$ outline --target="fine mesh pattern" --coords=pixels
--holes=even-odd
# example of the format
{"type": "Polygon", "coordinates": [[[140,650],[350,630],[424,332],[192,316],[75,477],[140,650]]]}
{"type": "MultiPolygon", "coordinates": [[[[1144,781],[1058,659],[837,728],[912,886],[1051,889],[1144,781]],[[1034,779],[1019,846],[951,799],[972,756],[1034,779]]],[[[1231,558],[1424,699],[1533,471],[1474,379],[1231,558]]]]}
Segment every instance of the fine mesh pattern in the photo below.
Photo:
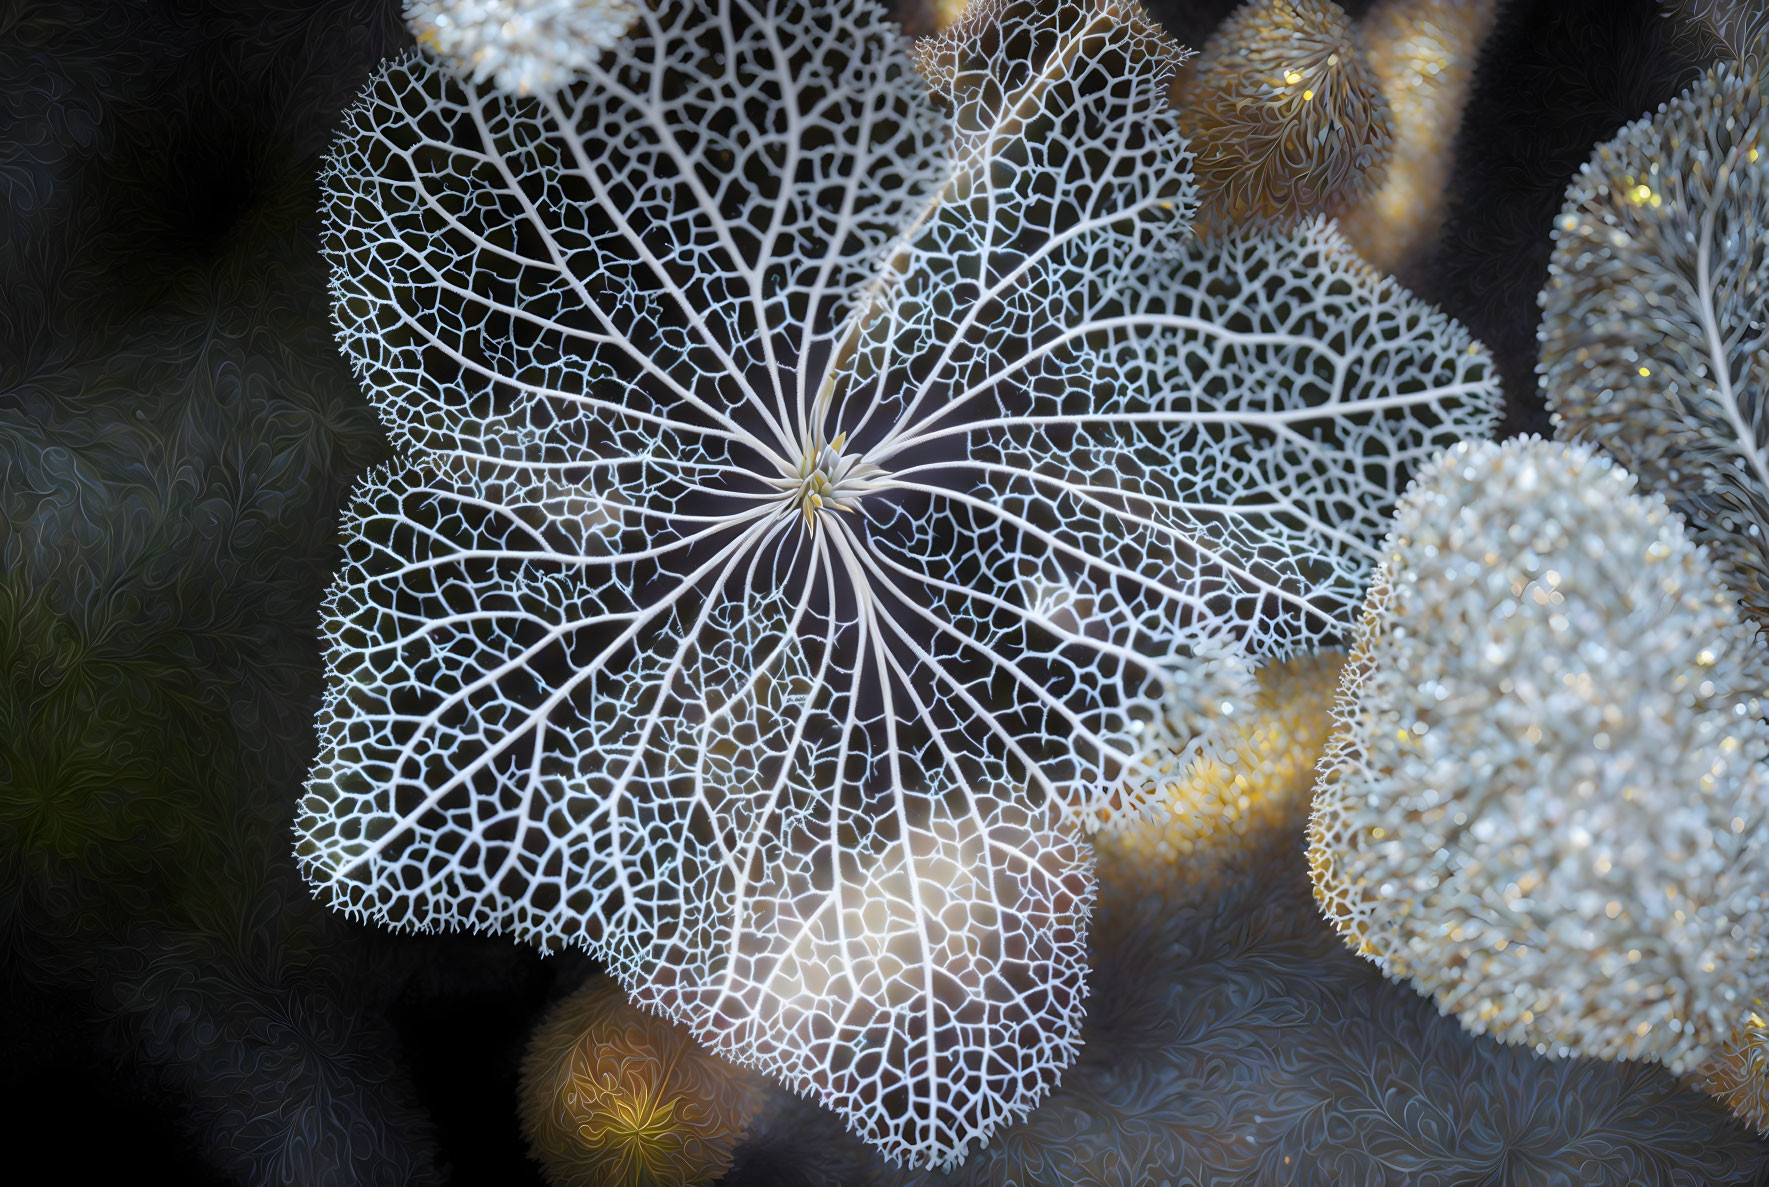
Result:
{"type": "Polygon", "coordinates": [[[345,518],[345,558],[326,606],[328,678],[319,752],[296,828],[302,867],[336,907],[398,927],[492,929],[591,948],[639,1002],[688,1025],[705,1044],[812,1092],[893,1157],[942,1165],[1038,1099],[1076,1052],[1092,884],[1081,829],[1176,748],[1173,725],[1242,688],[1247,657],[1286,653],[1346,628],[1387,512],[1416,459],[1492,424],[1497,393],[1487,356],[1455,325],[1369,273],[1328,227],[1192,247],[1188,161],[1165,98],[1181,56],[1133,6],[984,6],[912,57],[871,4],[727,3],[643,12],[632,36],[573,88],[518,98],[467,87],[421,57],[388,65],[350,116],[324,178],[340,338],[395,441],[399,459],[365,477],[345,518]]]}

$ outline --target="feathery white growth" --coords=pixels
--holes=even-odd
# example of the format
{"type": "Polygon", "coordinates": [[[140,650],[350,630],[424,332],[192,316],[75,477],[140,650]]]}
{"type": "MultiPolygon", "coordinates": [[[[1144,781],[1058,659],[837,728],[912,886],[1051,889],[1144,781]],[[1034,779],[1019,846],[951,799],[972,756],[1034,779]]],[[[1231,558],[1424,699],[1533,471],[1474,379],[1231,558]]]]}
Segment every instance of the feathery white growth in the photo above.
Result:
{"type": "Polygon", "coordinates": [[[1769,977],[1769,847],[1765,847],[1769,729],[1762,719],[1763,644],[1705,554],[1660,497],[1637,494],[1633,477],[1587,447],[1532,439],[1451,449],[1406,494],[1342,682],[1335,734],[1322,759],[1310,832],[1310,860],[1321,907],[1350,943],[1396,979],[1409,979],[1472,1030],[1549,1051],[1612,1058],[1656,1057],[1680,1073],[1703,1063],[1709,1045],[1728,1036],[1769,977]]]}
{"type": "Polygon", "coordinates": [[[587,86],[517,100],[462,85],[420,58],[388,66],[352,113],[324,178],[340,337],[394,439],[400,460],[366,477],[346,518],[345,560],[326,607],[328,674],[319,752],[297,826],[302,867],[337,907],[398,926],[498,928],[544,944],[587,944],[638,1000],[691,1026],[701,1042],[814,1093],[893,1157],[944,1165],[1039,1098],[1077,1049],[1091,875],[1078,828],[1142,770],[1165,723],[1240,686],[1243,653],[1282,653],[1344,628],[1383,513],[1422,452],[1492,424],[1496,391],[1486,356],[1452,323],[1369,275],[1327,227],[1195,250],[1184,244],[1193,191],[1166,94],[1180,54],[1132,5],[986,3],[911,59],[883,12],[864,0],[710,0],[648,10],[620,54],[587,66],[587,86]]]}
{"type": "Polygon", "coordinates": [[[1769,64],[1721,63],[1707,70],[1685,93],[1599,146],[1569,188],[1564,210],[1556,220],[1549,283],[1542,293],[1540,373],[1559,436],[1597,444],[1666,498],[1710,548],[1748,611],[1769,623],[1769,236],[1769,64]]]}
{"type": "Polygon", "coordinates": [[[639,13],[638,0],[406,0],[404,12],[408,25],[419,42],[431,47],[446,63],[477,84],[491,79],[505,93],[522,95],[561,88],[580,75],[636,23],[639,13]]]}

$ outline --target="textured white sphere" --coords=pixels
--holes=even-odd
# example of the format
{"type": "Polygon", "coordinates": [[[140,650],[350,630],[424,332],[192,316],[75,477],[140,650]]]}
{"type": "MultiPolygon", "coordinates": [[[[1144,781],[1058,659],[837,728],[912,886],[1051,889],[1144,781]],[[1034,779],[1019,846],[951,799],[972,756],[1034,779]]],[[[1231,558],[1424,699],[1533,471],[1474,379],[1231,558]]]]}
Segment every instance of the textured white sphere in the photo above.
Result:
{"type": "Polygon", "coordinates": [[[1542,386],[1560,438],[1597,444],[1686,517],[1697,539],[1709,547],[1748,614],[1769,624],[1769,425],[1762,413],[1769,396],[1769,345],[1762,330],[1769,301],[1769,259],[1763,227],[1769,220],[1769,56],[1743,63],[1719,63],[1700,75],[1682,95],[1626,126],[1596,150],[1572,181],[1552,233],[1554,243],[1539,332],[1542,386]]]}
{"type": "Polygon", "coordinates": [[[1769,978],[1769,847],[1764,846],[1769,730],[1762,718],[1763,646],[1706,554],[1660,497],[1638,494],[1632,476],[1586,447],[1532,439],[1458,447],[1443,454],[1405,494],[1342,681],[1335,734],[1322,760],[1310,830],[1310,863],[1321,908],[1350,943],[1395,979],[1409,979],[1472,1030],[1553,1053],[1616,1058],[1657,1057],[1678,1073],[1695,1069],[1734,1028],[1769,978]]]}
{"type": "Polygon", "coordinates": [[[641,9],[631,0],[407,0],[404,12],[414,36],[465,77],[480,83],[490,78],[501,91],[522,95],[559,89],[616,42],[636,21],[641,9]]]}

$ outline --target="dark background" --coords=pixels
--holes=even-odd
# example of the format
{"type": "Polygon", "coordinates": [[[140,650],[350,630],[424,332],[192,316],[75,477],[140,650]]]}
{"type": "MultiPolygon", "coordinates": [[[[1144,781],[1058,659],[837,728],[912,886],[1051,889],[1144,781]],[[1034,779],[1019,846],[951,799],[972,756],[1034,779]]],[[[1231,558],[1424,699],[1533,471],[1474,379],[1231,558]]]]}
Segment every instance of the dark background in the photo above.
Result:
{"type": "MultiPolygon", "coordinates": [[[[0,1],[0,803],[0,1093],[15,1152],[49,1159],[55,1182],[538,1184],[517,1130],[514,1081],[523,1043],[540,1012],[593,971],[580,956],[543,957],[498,938],[394,936],[313,905],[292,867],[288,826],[308,761],[319,687],[318,606],[335,557],[337,504],[352,478],[387,448],[330,335],[315,176],[334,125],[378,60],[410,45],[394,2],[0,1]]],[[[1157,1162],[1204,1142],[1196,1129],[1271,1107],[1284,1069],[1239,1066],[1231,1093],[1209,1044],[1282,1051],[1290,1041],[1373,1076],[1343,1097],[1389,1102],[1409,1136],[1386,1161],[1357,1160],[1375,1128],[1349,1104],[1284,1124],[1263,1182],[1769,1182],[1769,1150],[1658,1071],[1546,1062],[1471,1037],[1340,949],[1313,915],[1292,843],[1268,874],[1208,905],[1109,904],[1099,932],[1098,1018],[1063,1104],[1004,1144],[1024,1183],[1111,1172],[1114,1151],[1157,1162]],[[1127,1053],[1168,1052],[1161,1077],[1125,1089],[1127,1053]],[[1213,1039],[1183,1023],[1220,1007],[1213,1039]]],[[[1495,350],[1509,399],[1506,432],[1549,429],[1533,384],[1536,304],[1563,189],[1594,143],[1671,96],[1694,72],[1687,41],[1645,0],[1518,0],[1506,7],[1481,59],[1452,182],[1452,218],[1418,286],[1495,350]]],[[[740,1155],[731,1182],[841,1181],[872,1164],[830,1125],[782,1101],[740,1155]]],[[[1231,3],[1177,0],[1153,6],[1181,41],[1199,47],[1231,3]]]]}

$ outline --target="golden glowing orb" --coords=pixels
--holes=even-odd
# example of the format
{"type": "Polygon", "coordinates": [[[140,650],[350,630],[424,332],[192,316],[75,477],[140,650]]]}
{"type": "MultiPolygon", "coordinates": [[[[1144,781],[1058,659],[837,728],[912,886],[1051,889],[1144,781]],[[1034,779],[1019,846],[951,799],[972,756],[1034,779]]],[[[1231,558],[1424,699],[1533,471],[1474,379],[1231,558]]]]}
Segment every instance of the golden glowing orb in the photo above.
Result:
{"type": "Polygon", "coordinates": [[[600,977],[554,1007],[534,1032],[521,1070],[521,1121],[530,1152],[555,1187],[675,1187],[713,1182],[730,1168],[734,1146],[764,1095],[762,1080],[702,1049],[683,1027],[647,1013],[628,1003],[614,981],[600,977]]]}
{"type": "Polygon", "coordinates": [[[1184,768],[1160,774],[1149,812],[1116,821],[1095,837],[1102,876],[1123,881],[1212,883],[1237,867],[1237,859],[1275,834],[1290,833],[1301,847],[1316,763],[1332,730],[1331,712],[1344,653],[1328,651],[1269,664],[1256,673],[1256,689],[1238,718],[1222,725],[1225,734],[1214,755],[1184,760],[1184,768]]]}

